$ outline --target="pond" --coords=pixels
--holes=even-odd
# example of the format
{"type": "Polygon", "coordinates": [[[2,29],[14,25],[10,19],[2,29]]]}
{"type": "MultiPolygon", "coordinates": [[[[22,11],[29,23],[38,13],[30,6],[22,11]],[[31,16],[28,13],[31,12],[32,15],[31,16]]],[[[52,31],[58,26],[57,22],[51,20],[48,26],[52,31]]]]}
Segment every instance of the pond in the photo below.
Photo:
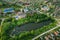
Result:
{"type": "Polygon", "coordinates": [[[32,23],[24,24],[20,26],[15,27],[13,31],[12,30],[12,35],[17,34],[23,32],[34,30],[38,29],[44,26],[49,25],[52,21],[50,19],[49,21],[45,21],[40,23],[32,23]]]}

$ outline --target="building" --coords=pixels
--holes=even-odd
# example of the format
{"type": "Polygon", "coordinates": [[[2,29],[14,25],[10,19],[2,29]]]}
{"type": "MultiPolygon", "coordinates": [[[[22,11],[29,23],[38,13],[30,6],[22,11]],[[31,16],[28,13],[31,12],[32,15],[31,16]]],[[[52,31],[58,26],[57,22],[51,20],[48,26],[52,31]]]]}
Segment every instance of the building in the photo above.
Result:
{"type": "Polygon", "coordinates": [[[16,20],[23,18],[27,17],[26,16],[26,14],[21,12],[17,12],[16,16],[15,17],[16,20]]]}
{"type": "Polygon", "coordinates": [[[14,12],[14,8],[8,8],[4,9],[3,13],[13,13],[14,12]]]}
{"type": "Polygon", "coordinates": [[[45,11],[49,11],[51,9],[47,6],[43,6],[42,5],[41,10],[45,11]]]}
{"type": "Polygon", "coordinates": [[[24,13],[25,13],[29,11],[27,7],[25,9],[24,7],[24,11],[23,9],[24,13]]]}

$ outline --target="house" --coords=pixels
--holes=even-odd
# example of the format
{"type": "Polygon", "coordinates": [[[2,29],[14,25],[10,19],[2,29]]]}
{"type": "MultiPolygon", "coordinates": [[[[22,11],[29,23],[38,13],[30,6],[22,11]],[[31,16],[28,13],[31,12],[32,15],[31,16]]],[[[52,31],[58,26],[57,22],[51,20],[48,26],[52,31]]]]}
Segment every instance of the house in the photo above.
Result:
{"type": "Polygon", "coordinates": [[[22,5],[28,6],[31,4],[27,2],[22,5]]]}
{"type": "Polygon", "coordinates": [[[46,40],[50,40],[49,39],[46,35],[45,38],[46,40]]]}
{"type": "Polygon", "coordinates": [[[41,9],[41,10],[45,11],[49,11],[51,9],[49,7],[45,5],[46,6],[42,6],[41,9]]]}
{"type": "Polygon", "coordinates": [[[15,15],[16,20],[23,18],[27,17],[26,16],[26,14],[21,12],[17,12],[16,17],[15,15]]]}
{"type": "Polygon", "coordinates": [[[14,8],[8,8],[4,9],[3,13],[10,13],[8,12],[13,13],[14,12],[14,8]]]}
{"type": "Polygon", "coordinates": [[[25,9],[24,7],[24,11],[23,9],[24,13],[25,13],[29,11],[27,7],[25,9]]]}

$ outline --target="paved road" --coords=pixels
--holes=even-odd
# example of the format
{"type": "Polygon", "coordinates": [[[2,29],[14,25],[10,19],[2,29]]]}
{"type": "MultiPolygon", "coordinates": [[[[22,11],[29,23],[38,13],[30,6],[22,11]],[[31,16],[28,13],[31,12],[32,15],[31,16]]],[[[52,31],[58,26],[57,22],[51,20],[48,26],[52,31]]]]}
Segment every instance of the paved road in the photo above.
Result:
{"type": "MultiPolygon", "coordinates": [[[[34,40],[47,33],[59,27],[60,27],[60,23],[58,23],[56,27],[49,30],[33,38],[32,40],[34,40]]],[[[60,9],[60,8],[56,8],[55,12],[52,13],[52,15],[57,13],[60,9]]],[[[58,20],[59,19],[54,18],[57,20],[58,20]]],[[[59,21],[57,21],[57,22],[58,22],[59,21]]]]}
{"type": "Polygon", "coordinates": [[[34,40],[47,33],[48,33],[53,30],[60,27],[60,22],[59,25],[58,23],[56,27],[49,30],[33,38],[32,40],[34,40]]]}

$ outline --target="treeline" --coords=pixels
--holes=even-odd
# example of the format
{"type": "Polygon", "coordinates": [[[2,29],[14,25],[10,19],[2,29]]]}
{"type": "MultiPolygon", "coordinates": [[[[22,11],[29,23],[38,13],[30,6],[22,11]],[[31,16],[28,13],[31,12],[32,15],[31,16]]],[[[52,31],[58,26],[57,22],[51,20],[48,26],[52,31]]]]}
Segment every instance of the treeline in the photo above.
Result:
{"type": "Polygon", "coordinates": [[[10,19],[10,21],[7,21],[3,23],[1,35],[1,39],[4,40],[30,40],[35,36],[40,34],[56,26],[54,25],[56,24],[54,20],[55,19],[53,19],[50,17],[45,16],[47,15],[41,14],[33,13],[35,14],[27,14],[26,18],[18,19],[20,20],[16,20],[13,18],[14,19],[10,19]],[[39,23],[44,21],[48,21],[46,20],[51,20],[53,22],[51,24],[43,27],[36,30],[32,30],[27,32],[21,33],[20,34],[16,36],[17,35],[11,36],[10,36],[13,29],[15,27],[19,25],[21,25],[27,23],[34,22],[35,23],[39,23]]]}

